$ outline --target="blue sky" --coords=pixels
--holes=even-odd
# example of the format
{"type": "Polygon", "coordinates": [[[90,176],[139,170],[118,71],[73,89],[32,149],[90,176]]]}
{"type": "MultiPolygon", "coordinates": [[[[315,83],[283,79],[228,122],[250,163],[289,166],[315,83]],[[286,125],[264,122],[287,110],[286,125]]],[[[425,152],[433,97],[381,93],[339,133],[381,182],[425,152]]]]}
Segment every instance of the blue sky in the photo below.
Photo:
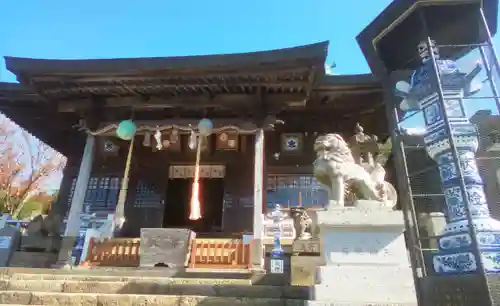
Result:
{"type": "MultiPolygon", "coordinates": [[[[139,2],[106,0],[67,1],[55,0],[46,1],[2,0],[0,6],[0,55],[47,58],[93,58],[171,56],[255,51],[293,46],[327,40],[331,41],[328,61],[337,63],[337,72],[343,74],[367,73],[368,68],[355,40],[355,36],[380,12],[389,4],[391,0],[359,0],[355,1],[311,0],[306,1],[264,0],[241,1],[227,0],[195,1],[151,0],[139,2]]],[[[0,81],[14,81],[13,76],[6,72],[2,63],[0,81]]]]}
{"type": "MultiPolygon", "coordinates": [[[[389,4],[392,0],[358,0],[354,1],[316,0],[299,1],[271,0],[234,1],[228,0],[195,1],[151,0],[139,2],[106,0],[66,1],[59,0],[41,1],[15,0],[0,0],[0,56],[11,56],[65,59],[170,56],[244,52],[280,48],[329,40],[330,44],[327,64],[337,63],[334,73],[341,74],[369,73],[369,69],[355,39],[356,35],[389,4]]],[[[0,65],[0,81],[15,81],[14,76],[6,71],[3,61],[0,65]]],[[[483,107],[483,103],[475,103],[469,113],[483,107]]]]}
{"type": "MultiPolygon", "coordinates": [[[[62,59],[174,56],[244,52],[281,48],[330,40],[328,64],[335,62],[337,66],[333,71],[337,74],[351,74],[368,73],[369,69],[354,37],[389,4],[392,0],[353,0],[349,1],[331,0],[254,0],[250,1],[218,0],[203,1],[199,0],[144,0],[140,2],[107,0],[64,1],[60,0],[33,1],[26,0],[0,0],[0,57],[9,56],[62,59]]],[[[479,109],[493,106],[492,101],[476,101],[467,107],[470,115],[479,109]]],[[[14,76],[7,72],[2,58],[0,62],[0,81],[15,82],[14,76]]],[[[467,68],[473,65],[466,63],[467,68]]]]}

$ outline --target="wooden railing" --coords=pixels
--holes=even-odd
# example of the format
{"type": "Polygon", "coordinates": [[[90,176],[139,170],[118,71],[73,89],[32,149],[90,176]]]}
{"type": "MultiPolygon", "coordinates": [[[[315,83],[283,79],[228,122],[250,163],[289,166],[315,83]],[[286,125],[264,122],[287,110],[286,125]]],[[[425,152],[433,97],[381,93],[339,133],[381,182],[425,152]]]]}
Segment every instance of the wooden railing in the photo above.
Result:
{"type": "Polygon", "coordinates": [[[242,239],[204,238],[197,238],[192,246],[189,267],[194,268],[238,269],[250,269],[251,265],[251,247],[252,243],[245,244],[242,239]]]}
{"type": "MultiPolygon", "coordinates": [[[[196,238],[192,245],[189,260],[189,268],[196,268],[235,269],[250,269],[251,265],[251,252],[252,242],[244,243],[242,239],[212,238],[196,238]]],[[[92,238],[89,243],[88,252],[86,258],[82,263],[82,266],[122,267],[138,267],[140,263],[139,246],[140,248],[140,238],[114,238],[99,240],[92,238]]]]}
{"type": "Polygon", "coordinates": [[[139,256],[140,238],[107,238],[102,240],[102,241],[91,238],[86,258],[82,264],[84,266],[97,266],[120,267],[138,267],[140,262],[139,256]]]}

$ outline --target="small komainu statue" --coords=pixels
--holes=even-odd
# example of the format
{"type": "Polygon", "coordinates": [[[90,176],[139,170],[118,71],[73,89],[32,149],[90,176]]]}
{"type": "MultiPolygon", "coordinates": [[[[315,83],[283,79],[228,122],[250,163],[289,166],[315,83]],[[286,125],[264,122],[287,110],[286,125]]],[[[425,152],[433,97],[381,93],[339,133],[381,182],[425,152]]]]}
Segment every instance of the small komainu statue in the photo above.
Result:
{"type": "MultiPolygon", "coordinates": [[[[339,134],[326,134],[318,137],[314,144],[314,149],[317,155],[313,165],[315,178],[322,184],[326,186],[329,193],[329,199],[328,208],[335,206],[344,206],[346,197],[354,203],[358,200],[373,200],[381,202],[386,206],[396,206],[397,196],[395,188],[389,183],[385,181],[385,170],[383,166],[387,158],[388,152],[363,152],[363,148],[355,150],[357,159],[354,156],[346,141],[339,134]],[[370,153],[377,153],[376,159],[370,153]],[[362,155],[369,157],[363,161],[362,155]]],[[[365,144],[376,142],[377,139],[363,134],[362,128],[358,125],[353,140],[360,140],[365,144]]]]}
{"type": "Polygon", "coordinates": [[[41,214],[36,216],[28,223],[27,228],[27,236],[52,237],[60,237],[61,216],[57,214],[41,214]]]}
{"type": "Polygon", "coordinates": [[[312,220],[307,213],[303,207],[291,207],[291,216],[293,220],[296,233],[296,240],[308,240],[312,238],[312,220]]]}

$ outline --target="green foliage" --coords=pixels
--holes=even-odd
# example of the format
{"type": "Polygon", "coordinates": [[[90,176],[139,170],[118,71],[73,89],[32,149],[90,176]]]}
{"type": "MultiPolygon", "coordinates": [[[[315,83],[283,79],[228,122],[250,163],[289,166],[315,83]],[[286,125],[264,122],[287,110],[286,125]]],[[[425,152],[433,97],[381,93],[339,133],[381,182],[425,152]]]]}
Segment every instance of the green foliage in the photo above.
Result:
{"type": "Polygon", "coordinates": [[[21,220],[24,219],[31,217],[35,212],[38,214],[42,212],[43,207],[45,204],[36,200],[32,200],[30,199],[25,202],[22,207],[18,215],[17,214],[17,219],[21,220]]]}

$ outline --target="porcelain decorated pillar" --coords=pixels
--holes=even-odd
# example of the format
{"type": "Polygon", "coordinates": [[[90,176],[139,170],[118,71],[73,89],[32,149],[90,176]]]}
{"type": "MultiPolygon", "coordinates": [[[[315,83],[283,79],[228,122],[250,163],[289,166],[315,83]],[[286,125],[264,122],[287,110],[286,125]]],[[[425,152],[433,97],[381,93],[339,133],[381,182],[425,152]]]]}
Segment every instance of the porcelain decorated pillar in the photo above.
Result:
{"type": "Polygon", "coordinates": [[[398,92],[404,99],[401,105],[401,109],[422,109],[426,128],[424,137],[427,153],[438,165],[445,202],[446,225],[438,240],[439,252],[433,255],[433,267],[437,274],[460,274],[477,272],[482,265],[486,272],[500,272],[500,222],[491,218],[486,199],[482,180],[478,171],[475,155],[478,145],[478,138],[476,127],[468,121],[463,99],[477,92],[478,88],[473,88],[473,80],[482,68],[478,65],[468,74],[461,72],[456,62],[439,58],[439,51],[431,40],[432,54],[428,51],[428,41],[419,44],[418,52],[422,62],[421,66],[413,72],[410,89],[406,92],[398,92]],[[441,84],[442,92],[432,78],[436,70],[440,72],[437,79],[441,84]],[[474,239],[477,240],[481,261],[477,260],[474,239]],[[469,230],[469,219],[473,223],[475,231],[469,230]]]}

